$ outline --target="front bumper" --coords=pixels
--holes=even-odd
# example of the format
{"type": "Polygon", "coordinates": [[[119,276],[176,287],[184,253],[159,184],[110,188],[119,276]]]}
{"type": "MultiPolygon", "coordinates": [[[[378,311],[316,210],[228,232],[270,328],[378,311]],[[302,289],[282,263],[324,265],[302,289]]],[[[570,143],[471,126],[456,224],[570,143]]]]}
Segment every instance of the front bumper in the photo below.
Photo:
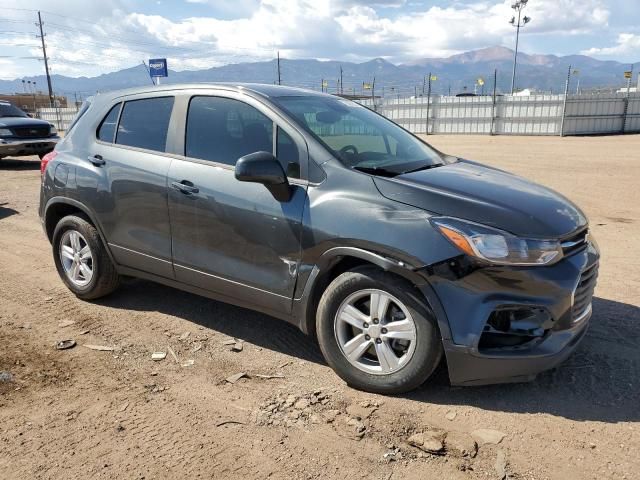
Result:
{"type": "Polygon", "coordinates": [[[450,274],[443,270],[432,271],[429,277],[429,289],[422,290],[432,305],[439,304],[434,310],[441,330],[451,385],[475,385],[533,380],[538,373],[556,367],[570,356],[586,333],[592,313],[590,296],[586,305],[579,313],[574,307],[576,293],[584,273],[598,267],[599,253],[596,243],[589,243],[587,247],[554,265],[546,267],[488,267],[468,270],[460,269],[450,274]],[[537,312],[543,312],[544,324],[540,324],[540,336],[529,343],[515,347],[484,347],[481,341],[487,330],[492,313],[503,309],[530,309],[537,312]]]}
{"type": "Polygon", "coordinates": [[[60,136],[52,136],[54,137],[49,137],[33,139],[18,139],[4,138],[0,139],[0,156],[23,156],[44,154],[52,151],[60,140],[60,136]]]}

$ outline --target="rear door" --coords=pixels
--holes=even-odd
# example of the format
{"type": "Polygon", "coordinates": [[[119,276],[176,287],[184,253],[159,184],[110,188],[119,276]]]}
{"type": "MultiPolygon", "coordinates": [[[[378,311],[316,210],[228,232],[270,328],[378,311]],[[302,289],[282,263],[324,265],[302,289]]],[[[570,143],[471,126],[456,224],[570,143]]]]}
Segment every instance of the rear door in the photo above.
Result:
{"type": "Polygon", "coordinates": [[[254,100],[230,93],[215,96],[198,95],[184,99],[185,118],[184,158],[173,160],[169,173],[169,209],[172,229],[174,266],[177,279],[262,309],[280,312],[290,312],[300,256],[301,219],[307,197],[305,181],[300,178],[306,171],[308,154],[303,137],[288,124],[278,121],[269,110],[254,100]],[[287,202],[278,202],[262,184],[239,182],[234,178],[234,167],[238,158],[257,151],[269,151],[279,156],[292,186],[292,199],[287,202]]]}
{"type": "Polygon", "coordinates": [[[99,217],[111,250],[117,262],[122,265],[170,278],[174,276],[171,261],[171,240],[167,201],[167,174],[172,159],[165,152],[175,98],[171,96],[128,99],[115,104],[103,119],[96,132],[97,141],[93,145],[89,157],[94,169],[102,178],[95,191],[85,196],[99,217]]]}

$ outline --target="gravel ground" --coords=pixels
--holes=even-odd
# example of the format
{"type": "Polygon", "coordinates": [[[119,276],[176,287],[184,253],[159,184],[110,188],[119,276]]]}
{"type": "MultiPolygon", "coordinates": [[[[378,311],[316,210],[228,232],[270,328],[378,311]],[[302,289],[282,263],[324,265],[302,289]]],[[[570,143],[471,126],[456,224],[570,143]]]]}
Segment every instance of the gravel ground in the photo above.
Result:
{"type": "Polygon", "coordinates": [[[640,136],[586,138],[429,136],[429,141],[442,150],[518,173],[556,189],[581,205],[589,216],[603,255],[591,327],[579,350],[560,368],[541,375],[533,383],[470,388],[451,388],[442,369],[430,383],[410,395],[391,398],[357,392],[345,386],[324,363],[315,344],[291,326],[265,316],[144,281],[129,280],[114,295],[94,303],[80,301],[68,292],[55,273],[49,246],[37,218],[39,162],[33,158],[0,161],[0,478],[242,478],[499,479],[640,479],[640,322],[640,136]],[[79,346],[58,352],[53,345],[62,339],[74,339],[79,346]],[[169,352],[165,360],[153,362],[152,352],[169,352]],[[233,384],[225,380],[238,372],[247,374],[233,384]],[[227,343],[236,338],[242,349],[235,353],[227,343]],[[92,350],[86,345],[110,346],[111,351],[92,350]]]}

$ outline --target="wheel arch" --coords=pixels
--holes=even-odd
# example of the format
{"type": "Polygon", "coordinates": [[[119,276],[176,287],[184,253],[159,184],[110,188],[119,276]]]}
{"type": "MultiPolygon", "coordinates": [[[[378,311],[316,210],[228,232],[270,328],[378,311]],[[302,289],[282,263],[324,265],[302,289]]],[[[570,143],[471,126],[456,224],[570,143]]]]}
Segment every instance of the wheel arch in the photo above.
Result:
{"type": "MultiPolygon", "coordinates": [[[[409,265],[401,261],[365,249],[353,247],[335,247],[322,254],[314,266],[307,280],[301,297],[294,300],[293,312],[295,322],[304,333],[315,336],[316,313],[319,301],[327,286],[340,274],[357,267],[371,265],[404,278],[421,292],[420,284],[425,283],[425,279],[416,272],[418,267],[409,265]]],[[[430,304],[429,299],[425,298],[426,302],[430,304]]]]}
{"type": "Polygon", "coordinates": [[[43,221],[43,225],[50,244],[53,240],[53,236],[56,226],[61,219],[66,216],[76,214],[80,214],[95,227],[108,254],[113,263],[117,264],[113,256],[100,225],[95,216],[90,209],[80,202],[76,200],[64,197],[53,197],[47,203],[44,210],[43,221]]]}

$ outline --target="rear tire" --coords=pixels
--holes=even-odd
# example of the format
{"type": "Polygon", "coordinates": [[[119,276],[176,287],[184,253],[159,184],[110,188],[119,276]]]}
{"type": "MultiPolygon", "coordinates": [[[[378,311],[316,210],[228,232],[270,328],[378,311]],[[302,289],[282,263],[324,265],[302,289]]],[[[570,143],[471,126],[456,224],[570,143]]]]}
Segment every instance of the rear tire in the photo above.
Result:
{"type": "Polygon", "coordinates": [[[401,278],[373,267],[361,267],[338,276],[327,288],[320,299],[316,320],[318,340],[326,361],[349,386],[364,391],[383,394],[399,394],[415,389],[426,381],[434,371],[442,358],[443,348],[436,320],[431,310],[412,285],[401,278]]]}
{"type": "Polygon", "coordinates": [[[87,300],[96,299],[107,295],[116,290],[119,284],[119,276],[116,269],[107,252],[96,228],[83,217],[75,215],[63,217],[58,223],[54,231],[52,244],[54,260],[58,273],[65,284],[77,297],[87,300]]]}

